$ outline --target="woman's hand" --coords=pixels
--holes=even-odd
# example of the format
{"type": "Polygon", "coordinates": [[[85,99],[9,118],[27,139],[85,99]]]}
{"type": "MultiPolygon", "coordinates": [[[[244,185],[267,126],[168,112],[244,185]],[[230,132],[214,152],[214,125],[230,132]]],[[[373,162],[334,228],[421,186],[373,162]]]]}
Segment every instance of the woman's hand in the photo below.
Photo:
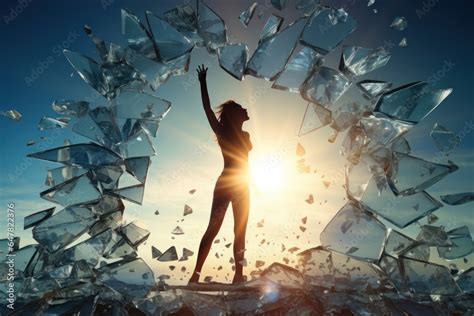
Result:
{"type": "Polygon", "coordinates": [[[207,72],[208,68],[206,67],[205,69],[204,64],[203,64],[199,66],[198,67],[196,70],[198,74],[198,78],[200,82],[205,82],[206,80],[207,72]]]}

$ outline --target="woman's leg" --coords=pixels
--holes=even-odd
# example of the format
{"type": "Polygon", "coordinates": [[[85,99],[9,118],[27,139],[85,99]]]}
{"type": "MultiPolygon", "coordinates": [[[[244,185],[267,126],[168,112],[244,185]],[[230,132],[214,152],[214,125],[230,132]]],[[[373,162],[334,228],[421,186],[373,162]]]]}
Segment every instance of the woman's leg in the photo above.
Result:
{"type": "Polygon", "coordinates": [[[243,277],[243,268],[242,261],[244,260],[246,228],[248,220],[249,212],[249,192],[247,187],[240,191],[236,194],[235,199],[232,199],[232,204],[234,219],[234,245],[233,249],[236,269],[234,278],[233,283],[241,282],[245,281],[243,277]]]}
{"type": "Polygon", "coordinates": [[[225,214],[227,208],[230,202],[229,194],[224,191],[218,187],[219,183],[216,183],[216,187],[214,191],[210,218],[208,226],[201,240],[195,269],[193,274],[188,282],[198,282],[200,273],[203,265],[207,257],[211,247],[213,241],[219,231],[223,221],[225,214]]]}

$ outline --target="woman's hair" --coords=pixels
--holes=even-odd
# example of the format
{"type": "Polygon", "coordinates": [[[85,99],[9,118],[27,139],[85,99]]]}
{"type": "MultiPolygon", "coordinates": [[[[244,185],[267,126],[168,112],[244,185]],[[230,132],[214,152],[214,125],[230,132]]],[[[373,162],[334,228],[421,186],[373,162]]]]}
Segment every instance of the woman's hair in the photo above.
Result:
{"type": "Polygon", "coordinates": [[[224,130],[226,130],[230,131],[234,119],[233,117],[235,114],[236,110],[240,110],[242,109],[241,105],[232,100],[228,100],[222,104],[217,107],[217,112],[216,110],[218,120],[222,126],[224,130]]]}

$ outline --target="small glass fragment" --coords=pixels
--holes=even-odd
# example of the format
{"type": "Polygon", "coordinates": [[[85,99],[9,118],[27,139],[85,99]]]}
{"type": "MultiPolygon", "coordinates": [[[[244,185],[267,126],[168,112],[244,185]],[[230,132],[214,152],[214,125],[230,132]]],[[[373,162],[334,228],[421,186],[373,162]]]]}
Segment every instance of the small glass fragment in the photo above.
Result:
{"type": "Polygon", "coordinates": [[[332,121],[332,115],[331,111],[322,106],[318,104],[309,102],[306,109],[299,131],[298,136],[302,136],[318,129],[331,123],[332,121]]]}
{"type": "Polygon", "coordinates": [[[408,43],[406,37],[403,37],[399,43],[398,46],[401,47],[407,47],[408,45],[408,43]]]}
{"type": "Polygon", "coordinates": [[[173,229],[172,234],[176,235],[180,235],[184,234],[184,232],[180,226],[176,226],[174,230],[173,229]]]}
{"type": "Polygon", "coordinates": [[[111,193],[115,195],[125,199],[128,201],[141,205],[143,200],[144,192],[144,184],[137,184],[139,185],[128,186],[130,187],[121,188],[114,190],[111,193]]]}
{"type": "Polygon", "coordinates": [[[56,112],[60,114],[74,115],[74,116],[78,117],[82,117],[86,115],[89,110],[89,102],[83,101],[77,101],[65,99],[61,99],[59,100],[55,100],[52,105],[52,109],[56,112]]]}
{"type": "Polygon", "coordinates": [[[52,207],[45,210],[34,213],[29,215],[24,218],[24,229],[27,229],[32,227],[51,217],[56,207],[52,207]]]}
{"type": "Polygon", "coordinates": [[[189,205],[185,204],[183,214],[183,216],[189,215],[189,214],[193,213],[193,210],[189,205]]]}
{"type": "Polygon", "coordinates": [[[395,18],[391,24],[390,27],[395,29],[396,30],[400,31],[404,30],[407,26],[407,20],[405,17],[401,17],[399,16],[395,18]]]}
{"type": "Polygon", "coordinates": [[[240,22],[246,27],[247,27],[254,14],[255,10],[257,6],[257,2],[254,2],[251,6],[240,14],[239,17],[240,22]]]}
{"type": "Polygon", "coordinates": [[[20,121],[22,116],[22,114],[16,110],[15,109],[11,109],[11,110],[4,111],[0,111],[0,115],[2,115],[11,119],[15,121],[20,121]]]}
{"type": "Polygon", "coordinates": [[[92,175],[90,172],[66,181],[40,193],[40,196],[44,199],[65,206],[79,204],[86,204],[99,201],[102,196],[97,186],[92,179],[92,175]]]}
{"type": "Polygon", "coordinates": [[[268,19],[261,32],[259,38],[259,44],[274,35],[279,31],[283,21],[283,18],[279,16],[272,14],[268,19]]]}
{"type": "Polygon", "coordinates": [[[446,231],[445,231],[443,227],[440,227],[428,225],[423,225],[417,237],[417,240],[425,244],[432,246],[451,246],[451,242],[446,231]]]}
{"type": "Polygon", "coordinates": [[[460,193],[447,195],[443,195],[440,197],[443,202],[450,205],[459,205],[467,203],[474,201],[474,192],[466,192],[464,193],[460,193]]]}
{"type": "Polygon", "coordinates": [[[161,256],[159,256],[157,260],[161,262],[165,262],[178,260],[178,256],[176,250],[177,249],[173,246],[172,246],[166,250],[161,256]]]}
{"type": "Polygon", "coordinates": [[[437,247],[438,253],[440,257],[445,259],[450,260],[461,258],[470,255],[474,250],[474,243],[471,236],[468,226],[463,226],[447,232],[448,237],[451,244],[449,247],[439,246],[437,247]]]}
{"type": "Polygon", "coordinates": [[[392,55],[386,50],[384,48],[372,49],[362,47],[352,46],[344,46],[343,49],[339,65],[339,70],[343,72],[346,76],[358,76],[366,74],[370,72],[386,65],[392,55]]]}
{"type": "Polygon", "coordinates": [[[374,3],[375,5],[375,0],[368,0],[368,2],[367,6],[369,7],[373,5],[374,3]]]}
{"type": "Polygon", "coordinates": [[[307,202],[305,203],[312,204],[314,203],[314,198],[312,194],[310,194],[308,198],[305,200],[307,202]]]}
{"type": "Polygon", "coordinates": [[[67,118],[58,118],[56,119],[47,117],[43,117],[38,124],[38,129],[42,130],[56,128],[64,128],[68,127],[69,119],[67,118]]]}
{"type": "Polygon", "coordinates": [[[372,99],[382,94],[390,89],[392,85],[392,83],[383,81],[371,80],[365,80],[361,81],[356,84],[360,89],[362,92],[364,97],[368,99],[372,99]]]}
{"type": "Polygon", "coordinates": [[[196,191],[196,189],[191,189],[190,191],[189,189],[189,194],[193,195],[196,191]]]}
{"type": "Polygon", "coordinates": [[[453,132],[449,130],[437,123],[436,122],[434,126],[430,134],[430,135],[438,149],[445,154],[448,155],[454,151],[457,146],[461,143],[461,138],[453,132]]]}
{"type": "Polygon", "coordinates": [[[242,80],[243,78],[245,68],[247,63],[248,49],[246,44],[226,44],[226,45],[218,49],[218,55],[220,66],[227,72],[231,75],[238,80],[242,80]]]}
{"type": "Polygon", "coordinates": [[[27,146],[31,146],[37,143],[36,142],[35,140],[29,140],[26,145],[27,146]]]}
{"type": "Polygon", "coordinates": [[[156,259],[162,255],[161,251],[155,247],[153,246],[151,246],[152,257],[153,259],[157,258],[156,259]]]}

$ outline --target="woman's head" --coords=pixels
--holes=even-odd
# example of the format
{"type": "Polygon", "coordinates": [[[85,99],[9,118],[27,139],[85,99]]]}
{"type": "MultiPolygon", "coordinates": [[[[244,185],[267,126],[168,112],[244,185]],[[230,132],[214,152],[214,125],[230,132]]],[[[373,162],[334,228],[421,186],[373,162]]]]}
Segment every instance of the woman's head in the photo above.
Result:
{"type": "Polygon", "coordinates": [[[218,119],[224,128],[236,127],[240,127],[243,122],[249,119],[248,114],[246,109],[245,109],[239,104],[232,100],[228,100],[217,108],[218,119]]]}

